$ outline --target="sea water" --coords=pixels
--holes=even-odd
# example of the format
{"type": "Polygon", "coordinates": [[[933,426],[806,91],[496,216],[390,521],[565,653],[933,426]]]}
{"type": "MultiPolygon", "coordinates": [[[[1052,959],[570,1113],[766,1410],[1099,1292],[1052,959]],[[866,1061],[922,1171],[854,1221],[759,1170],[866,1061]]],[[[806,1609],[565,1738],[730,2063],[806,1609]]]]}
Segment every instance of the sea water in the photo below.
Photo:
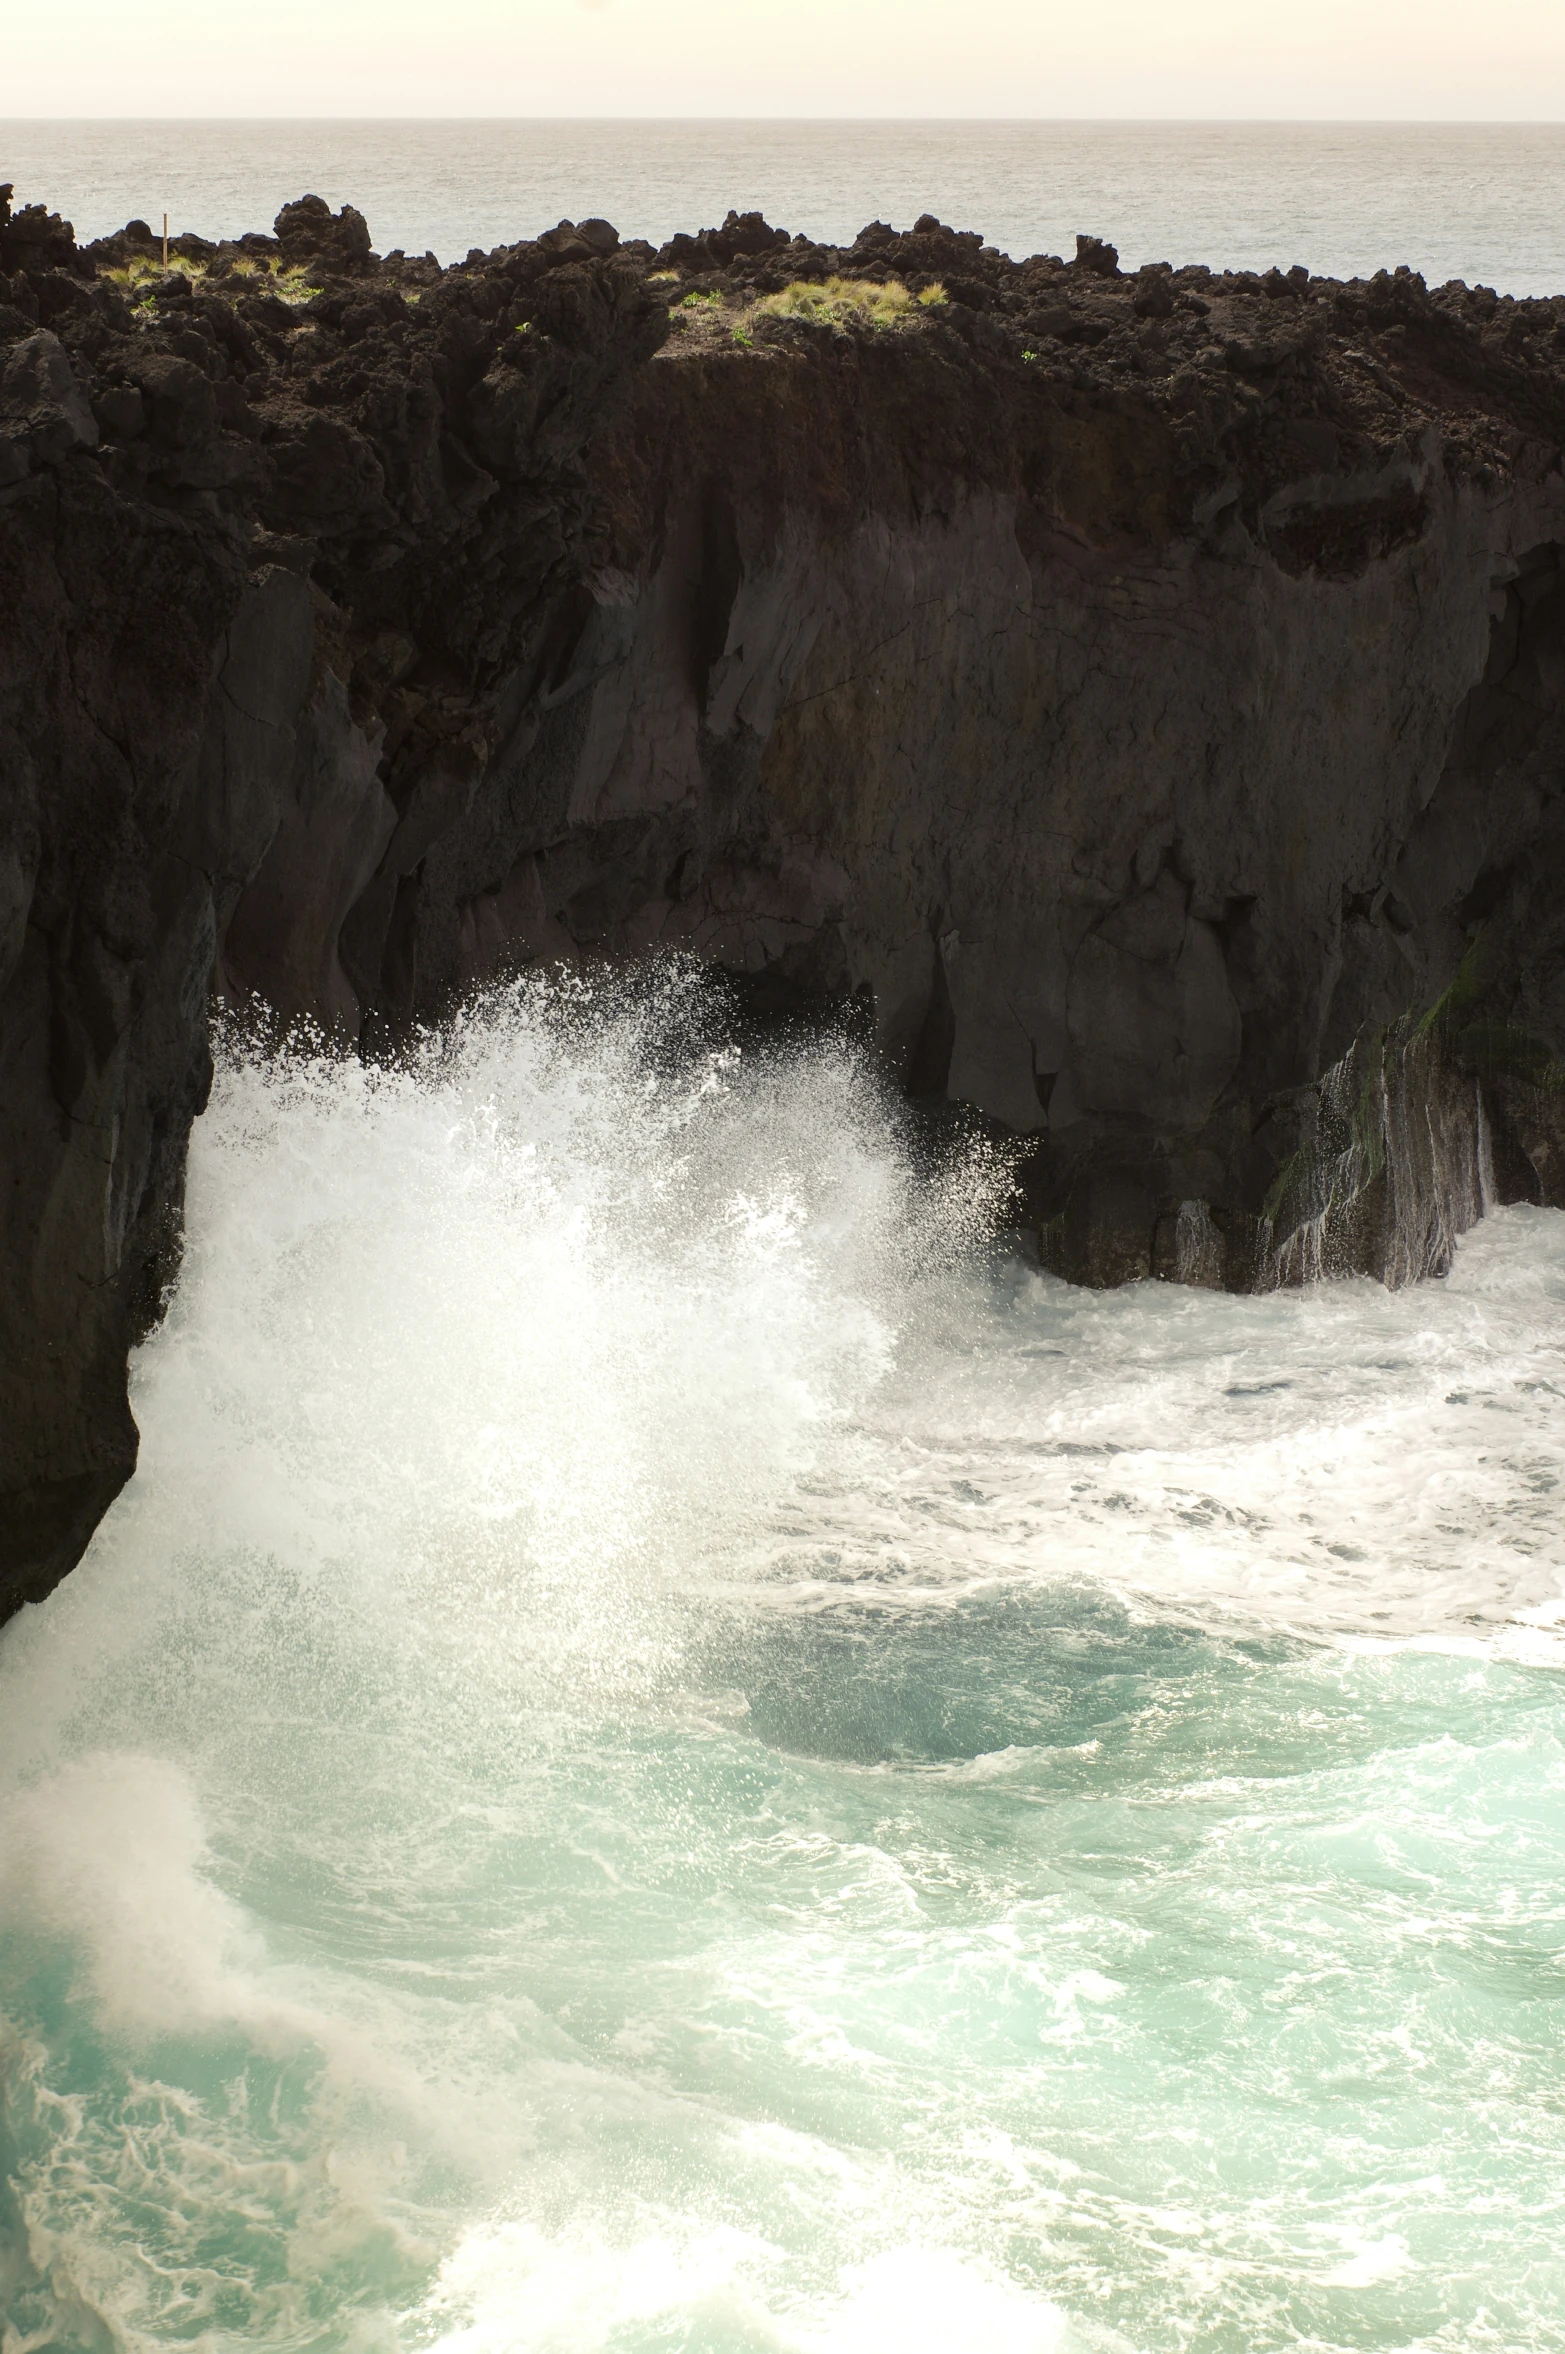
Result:
{"type": "Polygon", "coordinates": [[[1392,1294],[1362,1280],[1244,1299],[1155,1284],[1090,1295],[1040,1275],[1005,1232],[1005,1162],[959,1139],[931,1171],[866,1056],[836,1038],[737,1047],[693,980],[670,973],[624,996],[564,985],[501,992],[395,1069],[229,1041],[192,1151],[187,1260],[166,1321],[134,1361],[142,1466],[70,1580],[0,1635],[0,2341],[7,2354],[141,2354],[172,2348],[471,2354],[1256,2354],[1286,2347],[1535,2353],[1565,2346],[1565,1217],[1510,1208],[1462,1240],[1449,1278],[1392,1294]]]}
{"type": "Polygon", "coordinates": [[[70,121],[0,121],[0,178],[15,181],[18,201],[46,201],[73,219],[81,238],[107,233],[134,216],[215,237],[269,229],[280,204],[308,190],[364,211],[379,249],[434,250],[446,263],[590,214],[654,242],[721,222],[729,208],[761,209],[774,224],[840,243],[877,218],[906,230],[926,209],[1020,257],[1040,250],[1071,256],[1078,231],[1116,241],[1127,269],[1154,260],[1254,269],[1298,264],[1346,278],[1407,262],[1436,284],[1455,276],[1521,296],[1565,292],[1565,125],[1232,122],[216,121],[70,121]]]}

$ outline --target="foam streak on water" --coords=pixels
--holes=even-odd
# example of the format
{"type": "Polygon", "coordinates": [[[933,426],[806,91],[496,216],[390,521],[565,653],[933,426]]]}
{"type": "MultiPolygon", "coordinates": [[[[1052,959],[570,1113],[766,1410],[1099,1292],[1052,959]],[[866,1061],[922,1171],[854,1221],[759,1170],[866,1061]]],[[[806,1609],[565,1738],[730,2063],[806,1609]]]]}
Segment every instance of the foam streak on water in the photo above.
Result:
{"type": "Polygon", "coordinates": [[[980,1156],[915,1185],[870,1073],[841,1045],[744,1055],[698,1042],[707,1001],[676,977],[611,1013],[583,992],[502,996],[401,1073],[230,1051],[192,1157],[189,1257],[174,1309],[134,1372],[143,1466],[73,1579],[0,1638],[0,2311],[4,2354],[245,2348],[460,2354],[1001,2354],[1565,2347],[1565,2098],[1558,2032],[1565,1902],[1564,1219],[1503,1211],[1462,1241],[1449,1279],[1392,1295],[1364,1282],[1243,1300],[1161,1286],[1079,1294],[984,1246],[1003,1180],[980,1156]]]}

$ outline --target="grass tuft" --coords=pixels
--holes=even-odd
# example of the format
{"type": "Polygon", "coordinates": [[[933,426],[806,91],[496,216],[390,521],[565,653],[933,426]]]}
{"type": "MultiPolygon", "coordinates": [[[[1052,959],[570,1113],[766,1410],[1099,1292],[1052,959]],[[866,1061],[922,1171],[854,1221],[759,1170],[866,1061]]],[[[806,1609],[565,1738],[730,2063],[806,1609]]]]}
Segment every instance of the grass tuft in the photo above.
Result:
{"type": "MultiPolygon", "coordinates": [[[[322,291],[303,266],[281,267],[261,258],[247,256],[230,260],[227,269],[210,282],[217,288],[234,279],[259,281],[292,305],[306,302],[322,291]]],[[[166,272],[159,256],[133,256],[124,266],[109,269],[101,274],[133,296],[150,293],[151,283],[166,276],[183,275],[195,288],[209,280],[209,264],[171,253],[166,272]]]]}
{"type": "Polygon", "coordinates": [[[795,317],[841,329],[851,320],[876,327],[893,327],[922,310],[944,304],[947,299],[943,285],[931,285],[916,295],[898,281],[852,280],[833,275],[822,282],[796,281],[777,294],[763,297],[756,308],[761,312],[784,317],[795,317]]]}
{"type": "Polygon", "coordinates": [[[197,283],[206,276],[206,265],[177,255],[170,256],[166,272],[159,257],[134,256],[122,267],[111,268],[103,273],[112,282],[126,289],[135,289],[149,280],[177,274],[183,275],[197,283]]]}
{"type": "Polygon", "coordinates": [[[271,291],[290,304],[300,304],[311,299],[322,291],[321,286],[310,279],[308,272],[303,266],[297,265],[288,269],[278,268],[273,275],[271,291]]]}

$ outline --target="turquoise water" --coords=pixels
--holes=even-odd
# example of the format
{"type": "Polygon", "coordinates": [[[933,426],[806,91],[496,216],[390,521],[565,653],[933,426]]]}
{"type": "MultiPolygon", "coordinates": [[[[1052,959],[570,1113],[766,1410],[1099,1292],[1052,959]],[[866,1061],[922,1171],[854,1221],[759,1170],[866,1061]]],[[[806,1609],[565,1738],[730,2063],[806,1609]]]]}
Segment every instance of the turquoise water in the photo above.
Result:
{"type": "Polygon", "coordinates": [[[266,1069],[232,1052],[196,1141],[183,1285],[134,1372],[143,1466],[73,1579],[0,1637],[0,2125],[10,2187],[0,2221],[3,2354],[166,2348],[861,2354],[1565,2347],[1565,1527],[1565,1218],[1512,1209],[1466,1238],[1450,1279],[1395,1296],[1358,1282],[1272,1299],[1070,1291],[989,1245],[1001,1176],[975,1152],[915,1186],[872,1077],[845,1047],[686,1054],[701,1002],[674,983],[611,1015],[586,996],[502,998],[398,1077],[307,1058],[266,1069]]]}

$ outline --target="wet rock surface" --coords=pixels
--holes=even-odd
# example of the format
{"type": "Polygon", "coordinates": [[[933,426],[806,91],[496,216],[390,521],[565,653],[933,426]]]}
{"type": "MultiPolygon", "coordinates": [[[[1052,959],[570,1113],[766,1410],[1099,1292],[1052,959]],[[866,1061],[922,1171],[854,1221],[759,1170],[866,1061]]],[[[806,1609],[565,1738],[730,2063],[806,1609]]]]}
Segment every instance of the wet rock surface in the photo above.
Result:
{"type": "Polygon", "coordinates": [[[207,1010],[214,991],[382,1051],[485,979],[533,960],[685,950],[750,976],[758,1004],[859,1000],[897,1081],[928,1102],[965,1102],[1029,1139],[1025,1183],[1049,1264],[1094,1283],[1152,1274],[1237,1286],[1305,1271],[1305,1229],[1351,1263],[1395,1275],[1438,1264],[1451,1219],[1430,1214],[1415,1265],[1367,1131],[1409,1132],[1407,1070],[1499,1195],[1565,1202],[1560,1066],[1565,1037],[1565,307],[1390,274],[1344,287],[1297,271],[1120,270],[1109,245],[1017,263],[929,218],[829,250],[741,214],[657,252],[592,219],[457,265],[374,252],[363,217],[305,197],[241,241],[155,240],[142,222],[83,250],[57,214],[0,202],[0,1032],[8,1138],[0,1274],[0,1611],[45,1591],[71,1564],[135,1460],[124,1363],[176,1268],[184,1146],[207,1085],[207,1010]]]}

